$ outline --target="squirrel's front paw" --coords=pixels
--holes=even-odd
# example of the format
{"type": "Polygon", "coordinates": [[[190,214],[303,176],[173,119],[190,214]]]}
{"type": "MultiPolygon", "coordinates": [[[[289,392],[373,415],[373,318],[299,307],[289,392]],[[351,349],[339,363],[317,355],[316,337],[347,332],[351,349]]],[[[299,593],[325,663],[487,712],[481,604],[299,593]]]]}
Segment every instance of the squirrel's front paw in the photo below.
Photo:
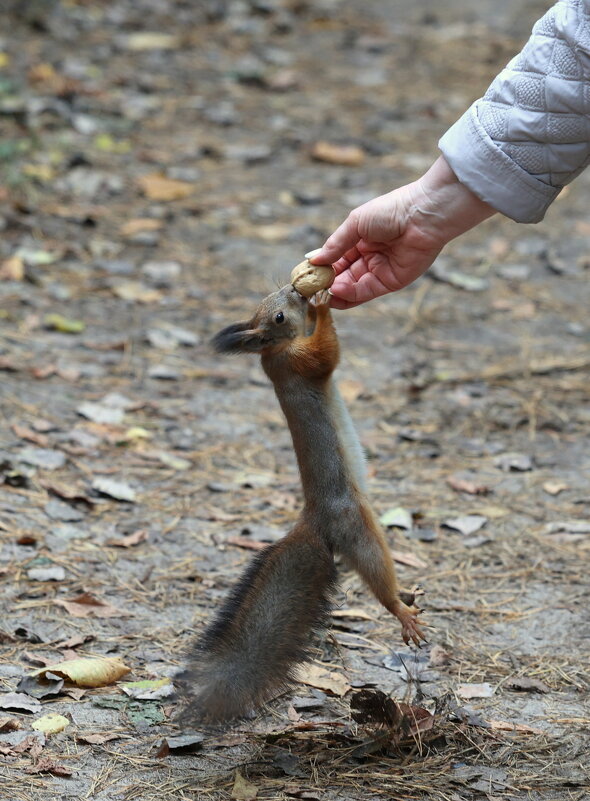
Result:
{"type": "Polygon", "coordinates": [[[326,289],[318,291],[312,298],[311,301],[318,310],[321,307],[329,307],[330,301],[330,295],[329,290],[326,289]]]}

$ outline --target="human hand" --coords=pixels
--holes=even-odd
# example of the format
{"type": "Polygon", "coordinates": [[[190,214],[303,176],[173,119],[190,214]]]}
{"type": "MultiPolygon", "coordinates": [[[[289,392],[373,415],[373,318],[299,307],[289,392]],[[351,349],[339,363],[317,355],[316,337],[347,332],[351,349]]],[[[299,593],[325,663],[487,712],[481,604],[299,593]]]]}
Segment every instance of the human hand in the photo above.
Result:
{"type": "Polygon", "coordinates": [[[440,157],[425,175],[417,181],[376,198],[353,210],[310,261],[316,264],[333,264],[337,276],[330,289],[332,307],[338,309],[352,308],[384,294],[401,289],[414,281],[431,266],[438,254],[448,242],[495,213],[495,209],[480,199],[458,180],[443,157],[440,157]]]}

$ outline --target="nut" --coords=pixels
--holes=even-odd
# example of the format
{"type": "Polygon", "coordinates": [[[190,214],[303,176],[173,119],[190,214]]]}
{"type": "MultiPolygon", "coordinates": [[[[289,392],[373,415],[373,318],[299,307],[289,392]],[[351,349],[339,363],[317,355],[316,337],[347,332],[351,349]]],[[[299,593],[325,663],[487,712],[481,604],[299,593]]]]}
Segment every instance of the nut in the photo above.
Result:
{"type": "Polygon", "coordinates": [[[330,287],[334,281],[335,275],[333,268],[329,265],[314,265],[307,259],[302,262],[293,268],[291,275],[291,283],[298,292],[305,297],[309,298],[319,291],[330,287]]]}

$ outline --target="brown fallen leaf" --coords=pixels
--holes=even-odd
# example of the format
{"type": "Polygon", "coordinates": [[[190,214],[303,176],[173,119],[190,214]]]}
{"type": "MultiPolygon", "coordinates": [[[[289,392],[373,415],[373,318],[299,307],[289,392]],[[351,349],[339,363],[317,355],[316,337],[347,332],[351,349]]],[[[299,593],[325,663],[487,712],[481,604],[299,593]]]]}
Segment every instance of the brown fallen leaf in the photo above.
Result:
{"type": "Polygon", "coordinates": [[[515,676],[509,678],[504,682],[503,686],[509,689],[519,691],[545,693],[551,692],[551,688],[549,686],[539,679],[522,676],[515,676]]]}
{"type": "Polygon", "coordinates": [[[121,226],[119,230],[122,236],[127,238],[132,237],[139,233],[160,230],[164,224],[162,220],[151,218],[136,218],[128,221],[121,226]]]}
{"type": "Polygon", "coordinates": [[[121,610],[95,597],[88,593],[84,593],[71,600],[54,599],[53,603],[64,607],[73,617],[83,618],[92,617],[100,618],[115,617],[130,615],[133,613],[121,610]]]}
{"type": "Polygon", "coordinates": [[[112,732],[93,732],[95,733],[78,732],[75,736],[76,741],[86,744],[95,744],[100,745],[115,739],[119,739],[122,735],[112,732]]]}
{"type": "Polygon", "coordinates": [[[45,757],[36,761],[36,764],[25,769],[25,773],[31,774],[42,773],[50,773],[56,776],[68,777],[72,775],[72,771],[64,766],[58,764],[49,757],[45,757]]]}
{"type": "Polygon", "coordinates": [[[77,647],[95,639],[94,635],[88,634],[83,635],[75,635],[65,640],[55,643],[55,647],[58,649],[73,649],[77,647]]]}
{"type": "Polygon", "coordinates": [[[144,529],[140,529],[130,534],[117,539],[111,539],[106,542],[107,545],[118,547],[128,548],[139,544],[148,540],[148,532],[144,529]]]}
{"type": "Polygon", "coordinates": [[[0,744],[0,753],[13,757],[27,753],[33,760],[37,759],[41,753],[45,742],[45,738],[43,734],[39,733],[34,733],[26,736],[16,744],[0,744]]]}
{"type": "Polygon", "coordinates": [[[298,668],[296,679],[301,683],[320,689],[325,690],[337,696],[341,697],[345,695],[351,688],[344,675],[315,664],[309,664],[298,668]]]}
{"type": "Polygon", "coordinates": [[[484,484],[479,484],[473,481],[461,478],[455,475],[447,477],[447,483],[453,490],[473,495],[487,495],[490,491],[490,487],[484,484]]]}
{"type": "Polygon", "coordinates": [[[141,190],[145,196],[152,200],[167,202],[187,198],[195,191],[195,186],[191,183],[170,179],[158,173],[153,173],[141,177],[138,182],[141,190]]]}
{"type": "Polygon", "coordinates": [[[39,483],[45,490],[54,495],[65,500],[85,503],[89,506],[95,506],[95,500],[89,497],[86,493],[85,489],[82,485],[75,482],[65,483],[49,479],[40,479],[39,483]]]}
{"type": "Polygon", "coordinates": [[[253,801],[256,799],[258,792],[258,787],[247,780],[242,775],[238,770],[236,770],[234,784],[230,796],[233,799],[237,801],[253,801]]]}
{"type": "Polygon", "coordinates": [[[355,145],[338,145],[322,140],[315,143],[311,150],[311,157],[316,160],[327,163],[345,166],[360,166],[365,160],[365,153],[362,148],[355,145]]]}
{"type": "Polygon", "coordinates": [[[14,256],[7,259],[0,264],[0,280],[21,282],[24,278],[25,272],[23,260],[19,256],[14,256]]]}
{"type": "Polygon", "coordinates": [[[546,734],[543,730],[531,727],[525,724],[521,724],[498,720],[488,720],[487,722],[492,730],[498,731],[517,732],[527,734],[546,734]]]}
{"type": "Polygon", "coordinates": [[[69,680],[80,687],[91,688],[102,687],[114,683],[132,670],[118,659],[113,657],[97,657],[95,658],[78,658],[61,662],[41,668],[29,674],[34,677],[43,676],[48,672],[69,680]]]}
{"type": "Polygon", "coordinates": [[[434,727],[434,715],[424,708],[396,701],[379,690],[364,689],[354,693],[351,699],[351,715],[354,720],[362,724],[385,726],[390,729],[393,737],[398,742],[408,739],[413,740],[434,727]]]}
{"type": "Polygon", "coordinates": [[[17,424],[13,424],[11,427],[16,436],[20,438],[34,443],[43,448],[49,447],[49,438],[43,434],[36,432],[29,428],[29,427],[17,424]]]}
{"type": "Polygon", "coordinates": [[[428,566],[426,562],[409,552],[404,552],[396,550],[391,550],[392,556],[395,562],[408,566],[417,568],[424,569],[428,566]]]}
{"type": "Polygon", "coordinates": [[[258,551],[268,547],[269,543],[253,540],[251,538],[243,536],[234,536],[226,539],[225,541],[227,544],[246,549],[258,551]]]}
{"type": "Polygon", "coordinates": [[[9,717],[0,717],[0,732],[8,732],[18,730],[20,727],[20,722],[18,719],[9,717]]]}

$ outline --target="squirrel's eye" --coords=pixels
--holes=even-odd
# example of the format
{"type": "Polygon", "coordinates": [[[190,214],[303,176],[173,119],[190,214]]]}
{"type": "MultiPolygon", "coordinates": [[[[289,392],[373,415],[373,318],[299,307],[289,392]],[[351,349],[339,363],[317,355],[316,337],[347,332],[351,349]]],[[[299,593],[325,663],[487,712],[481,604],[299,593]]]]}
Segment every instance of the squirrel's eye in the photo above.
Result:
{"type": "Polygon", "coordinates": [[[275,315],[275,322],[278,324],[283,323],[285,318],[283,311],[279,312],[275,315]]]}

